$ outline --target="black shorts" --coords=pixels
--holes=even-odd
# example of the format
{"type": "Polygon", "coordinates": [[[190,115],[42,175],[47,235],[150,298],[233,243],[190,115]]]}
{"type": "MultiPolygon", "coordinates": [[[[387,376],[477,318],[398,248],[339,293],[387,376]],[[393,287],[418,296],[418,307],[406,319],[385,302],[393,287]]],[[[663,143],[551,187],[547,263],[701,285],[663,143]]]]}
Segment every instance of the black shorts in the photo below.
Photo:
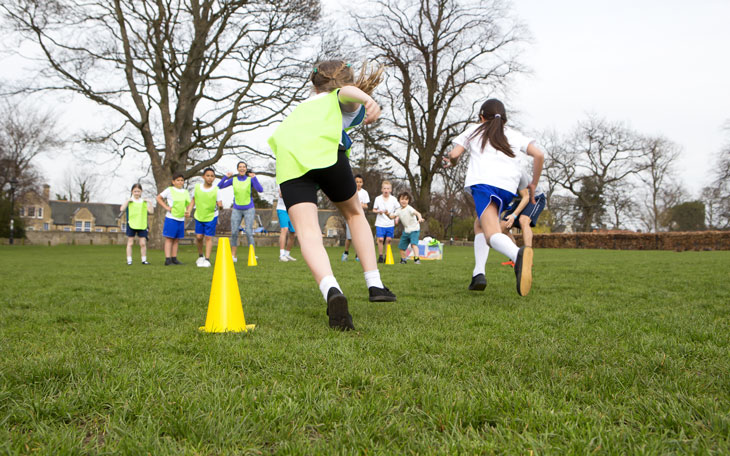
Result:
{"type": "MultiPolygon", "coordinates": [[[[540,194],[535,197],[536,203],[528,203],[521,213],[514,222],[513,227],[521,229],[519,217],[523,215],[529,217],[531,227],[535,227],[537,223],[538,219],[546,204],[546,198],[544,194],[540,194]]],[[[505,219],[513,213],[519,203],[513,203],[503,214],[503,219],[505,219]]]]}
{"type": "Polygon", "coordinates": [[[288,210],[294,205],[304,202],[317,203],[317,192],[320,188],[330,200],[335,203],[346,201],[356,194],[356,186],[349,160],[345,151],[339,151],[336,163],[330,167],[312,170],[297,178],[281,183],[280,188],[284,202],[288,210]]]}

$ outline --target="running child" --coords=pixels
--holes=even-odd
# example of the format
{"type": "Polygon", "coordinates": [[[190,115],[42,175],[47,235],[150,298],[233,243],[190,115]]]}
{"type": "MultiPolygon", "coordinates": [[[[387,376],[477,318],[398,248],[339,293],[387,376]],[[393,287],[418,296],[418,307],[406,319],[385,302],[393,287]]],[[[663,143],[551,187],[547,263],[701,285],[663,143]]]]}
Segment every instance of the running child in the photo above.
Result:
{"type": "Polygon", "coordinates": [[[524,296],[529,293],[532,283],[532,272],[533,252],[531,247],[518,248],[514,242],[501,231],[499,220],[501,212],[515,196],[521,177],[521,157],[526,153],[534,158],[532,180],[527,186],[531,200],[534,204],[535,189],[539,180],[544,160],[544,153],[535,145],[533,140],[512,129],[506,128],[507,118],[504,106],[498,99],[490,99],[482,104],[479,115],[480,123],[469,128],[454,140],[455,147],[444,157],[444,166],[448,167],[454,164],[465,151],[469,151],[469,162],[464,186],[474,199],[478,218],[474,224],[475,234],[474,248],[475,254],[475,265],[469,290],[483,290],[486,286],[483,267],[490,246],[506,256],[515,263],[516,287],[519,295],[524,296]]]}
{"type": "Polygon", "coordinates": [[[280,255],[279,260],[285,262],[298,261],[290,255],[293,247],[295,238],[295,230],[288,215],[285,204],[282,197],[281,190],[279,190],[279,197],[276,208],[280,229],[279,245],[280,247],[280,255]]]}
{"type": "Polygon", "coordinates": [[[217,222],[220,208],[222,208],[222,201],[218,186],[213,185],[215,178],[215,171],[211,168],[206,168],[203,173],[203,178],[204,182],[196,184],[192,193],[192,197],[187,209],[188,215],[195,206],[195,212],[194,216],[195,222],[196,243],[199,256],[195,263],[199,267],[211,267],[210,258],[212,248],[213,238],[216,233],[217,222]],[[205,244],[205,255],[203,248],[203,244],[205,244]]]}
{"type": "Polygon", "coordinates": [[[535,198],[535,203],[531,202],[528,191],[526,188],[519,191],[519,199],[513,200],[509,207],[502,213],[501,227],[504,233],[508,235],[514,242],[515,240],[511,230],[515,228],[520,229],[522,233],[523,245],[527,247],[532,247],[533,234],[532,228],[536,226],[538,219],[545,207],[546,201],[546,197],[544,193],[538,194],[535,198]]]}
{"type": "Polygon", "coordinates": [[[420,264],[418,245],[420,230],[420,223],[424,222],[422,215],[409,204],[411,197],[408,192],[401,192],[398,196],[400,207],[388,216],[392,219],[397,223],[399,218],[403,225],[403,232],[400,239],[399,246],[401,260],[400,264],[407,264],[406,250],[410,244],[414,253],[414,264],[420,264]]]}
{"type": "Polygon", "coordinates": [[[238,174],[234,176],[231,172],[227,173],[225,178],[220,180],[218,187],[222,189],[233,185],[234,199],[231,209],[231,235],[230,237],[233,262],[237,262],[237,251],[241,222],[243,219],[245,226],[245,230],[249,245],[255,245],[253,230],[255,218],[255,208],[251,189],[253,188],[259,192],[263,192],[263,188],[256,177],[255,173],[249,171],[246,162],[240,161],[237,165],[237,170],[238,174]]]}
{"type": "MultiPolygon", "coordinates": [[[[363,188],[364,181],[362,175],[358,174],[355,176],[355,180],[357,191],[358,198],[361,204],[364,211],[367,211],[368,205],[370,201],[369,193],[363,188]]],[[[349,249],[351,242],[352,237],[349,226],[346,222],[346,233],[345,250],[341,258],[342,261],[347,261],[349,254],[349,249]]],[[[356,254],[356,260],[357,258],[357,252],[356,254]]]]}
{"type": "Polygon", "coordinates": [[[166,189],[157,196],[157,202],[167,211],[163,225],[164,249],[166,259],[165,266],[182,264],[177,258],[179,239],[183,238],[185,233],[184,223],[185,217],[190,215],[187,211],[187,207],[190,202],[190,194],[183,188],[184,180],[182,173],[175,173],[172,178],[172,185],[166,189]]]}
{"type": "Polygon", "coordinates": [[[321,189],[340,211],[351,228],[354,247],[359,254],[370,301],[395,301],[396,297],[381,281],[376,262],[371,230],[356,191],[356,186],[348,159],[352,141],[345,131],[361,123],[370,124],[380,116],[380,108],[370,95],[382,78],[382,67],[367,74],[367,64],[363,68],[357,80],[350,65],[340,59],[318,62],[310,75],[315,95],[298,105],[278,127],[269,141],[276,158],[276,180],[280,186],[284,201],[295,228],[303,256],[313,275],[326,302],[330,327],[345,330],[354,329],[346,298],[333,274],[327,253],[323,244],[317,209],[317,189],[321,189]]]}
{"type": "Polygon", "coordinates": [[[376,197],[373,207],[373,212],[378,214],[375,221],[377,244],[378,242],[378,263],[384,263],[383,251],[384,245],[389,246],[393,237],[394,233],[395,222],[388,216],[400,207],[395,197],[391,196],[392,188],[390,181],[384,180],[381,185],[381,190],[382,194],[376,197]]]}
{"type": "Polygon", "coordinates": [[[149,265],[146,255],[148,234],[148,215],[153,213],[153,207],[152,202],[142,199],[142,188],[139,183],[135,183],[131,189],[131,197],[120,206],[120,213],[126,213],[127,223],[126,232],[128,239],[126,248],[127,264],[132,266],[132,251],[135,236],[139,236],[139,241],[141,256],[141,264],[145,265],[149,265]]]}

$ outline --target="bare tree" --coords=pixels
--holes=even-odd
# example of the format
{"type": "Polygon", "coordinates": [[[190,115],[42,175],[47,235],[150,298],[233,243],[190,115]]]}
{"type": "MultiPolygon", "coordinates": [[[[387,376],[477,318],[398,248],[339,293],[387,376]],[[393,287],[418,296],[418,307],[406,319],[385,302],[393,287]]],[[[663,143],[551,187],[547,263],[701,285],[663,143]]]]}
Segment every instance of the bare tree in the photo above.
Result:
{"type": "Polygon", "coordinates": [[[644,143],[638,135],[620,123],[612,123],[596,117],[591,117],[586,121],[582,122],[565,138],[557,142],[560,146],[551,148],[546,144],[550,179],[577,197],[577,204],[581,212],[579,228],[583,231],[590,231],[593,226],[600,225],[605,211],[605,194],[609,187],[623,181],[629,176],[639,173],[647,167],[645,156],[644,143]]]}
{"type": "Polygon", "coordinates": [[[730,229],[730,144],[726,144],[717,156],[715,164],[713,168],[713,180],[710,186],[703,188],[703,198],[706,202],[706,214],[708,226],[715,229],[730,229]]]}
{"type": "MultiPolygon", "coordinates": [[[[79,94],[113,112],[119,120],[117,128],[103,134],[89,135],[91,141],[111,141],[119,154],[138,153],[147,155],[158,191],[167,186],[174,171],[189,177],[217,162],[226,152],[260,152],[241,140],[245,133],[274,122],[306,90],[300,62],[292,56],[301,52],[302,41],[312,32],[320,11],[319,0],[64,0],[17,0],[0,4],[4,17],[26,41],[36,45],[44,62],[39,72],[38,85],[23,86],[24,92],[61,91],[79,94]]],[[[157,224],[162,223],[162,211],[157,211],[157,224]]]]}
{"type": "Polygon", "coordinates": [[[658,232],[661,225],[660,220],[664,211],[668,208],[678,204],[678,201],[671,201],[675,187],[676,176],[674,165],[680,154],[679,146],[664,137],[652,137],[645,140],[645,154],[646,168],[638,174],[639,179],[643,186],[646,193],[646,198],[642,205],[642,212],[640,217],[645,228],[649,231],[658,232]]]}
{"type": "Polygon", "coordinates": [[[371,130],[372,139],[368,142],[383,158],[393,162],[404,172],[415,198],[414,205],[425,214],[431,210],[432,187],[435,178],[442,170],[441,159],[450,148],[452,139],[464,130],[466,123],[474,118],[473,100],[501,90],[512,75],[522,70],[516,58],[518,46],[525,36],[525,28],[510,18],[506,3],[499,0],[450,1],[444,0],[377,0],[368,5],[369,13],[354,15],[353,32],[364,40],[373,58],[389,67],[384,86],[377,94],[385,108],[378,129],[371,130]]]}
{"type": "Polygon", "coordinates": [[[626,222],[638,218],[636,212],[637,204],[634,200],[633,195],[635,188],[632,184],[625,182],[619,182],[607,186],[605,190],[605,201],[607,208],[607,214],[613,229],[617,230],[625,228],[626,222]]]}

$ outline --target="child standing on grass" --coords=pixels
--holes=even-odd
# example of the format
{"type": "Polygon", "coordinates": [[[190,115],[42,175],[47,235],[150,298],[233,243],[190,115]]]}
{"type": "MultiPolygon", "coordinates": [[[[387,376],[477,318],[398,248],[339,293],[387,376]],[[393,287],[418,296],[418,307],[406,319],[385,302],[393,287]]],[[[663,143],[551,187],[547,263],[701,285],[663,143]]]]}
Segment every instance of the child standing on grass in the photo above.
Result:
{"type": "Polygon", "coordinates": [[[288,215],[284,201],[282,197],[281,190],[279,190],[279,197],[276,208],[280,229],[279,245],[280,247],[280,255],[279,260],[282,262],[289,262],[298,261],[290,255],[294,244],[295,230],[288,215]]]}
{"type": "MultiPolygon", "coordinates": [[[[358,198],[362,206],[363,211],[367,211],[367,208],[370,201],[369,193],[363,188],[364,182],[362,175],[358,174],[354,176],[356,185],[358,198]]],[[[346,231],[345,250],[341,258],[342,261],[347,261],[349,254],[349,249],[351,242],[352,237],[349,225],[346,224],[346,231]]],[[[358,259],[356,253],[356,260],[358,259]]]]}
{"type": "Polygon", "coordinates": [[[148,237],[148,214],[153,214],[153,207],[152,202],[142,199],[142,188],[139,183],[135,183],[132,187],[131,192],[131,197],[120,206],[120,213],[126,213],[127,223],[126,232],[128,239],[126,250],[127,264],[132,266],[132,250],[135,236],[139,236],[139,242],[141,254],[141,264],[148,265],[146,254],[146,245],[148,237]]]}
{"type": "Polygon", "coordinates": [[[190,213],[195,206],[195,212],[194,216],[195,222],[196,243],[199,256],[196,262],[197,267],[211,267],[210,259],[213,238],[216,234],[217,220],[222,203],[219,187],[213,185],[215,178],[215,171],[211,168],[206,168],[203,173],[203,184],[196,184],[189,204],[186,213],[190,213]],[[205,242],[205,257],[203,253],[203,245],[205,242]]]}
{"type": "Polygon", "coordinates": [[[321,189],[340,211],[351,228],[354,246],[360,257],[370,301],[395,301],[396,296],[382,284],[376,262],[371,231],[358,196],[348,157],[352,141],[345,131],[361,123],[370,124],[380,116],[380,108],[370,95],[382,78],[382,67],[368,74],[365,64],[356,82],[350,65],[340,60],[328,60],[317,64],[310,75],[315,95],[298,105],[278,127],[269,141],[276,158],[276,179],[296,231],[303,256],[313,275],[326,302],[330,328],[353,331],[354,327],[348,307],[348,302],[332,272],[328,256],[323,244],[317,209],[317,189],[321,189]]]}
{"type": "Polygon", "coordinates": [[[378,263],[384,263],[383,251],[384,245],[389,246],[394,234],[395,223],[389,215],[398,209],[399,205],[395,198],[391,196],[392,188],[390,181],[384,180],[381,185],[381,190],[382,194],[375,198],[373,208],[373,212],[378,214],[375,221],[377,244],[378,242],[378,263]]]}
{"type": "Polygon", "coordinates": [[[167,211],[164,222],[163,229],[163,237],[165,237],[164,250],[166,259],[165,266],[173,264],[178,265],[182,264],[177,258],[179,239],[183,238],[185,233],[184,224],[185,217],[190,215],[187,211],[187,207],[190,202],[190,194],[183,188],[184,182],[184,178],[182,173],[175,173],[172,178],[172,185],[166,189],[157,196],[157,202],[167,211]]]}
{"type": "Polygon", "coordinates": [[[424,222],[422,215],[409,204],[411,197],[408,192],[401,192],[398,196],[400,207],[389,215],[390,219],[395,219],[396,224],[399,218],[403,225],[403,233],[400,239],[399,246],[401,260],[400,263],[405,265],[407,262],[406,251],[410,243],[414,253],[414,264],[420,264],[418,245],[420,230],[420,223],[424,222]]]}
{"type": "Polygon", "coordinates": [[[234,199],[231,209],[231,237],[230,237],[233,262],[237,262],[237,251],[241,221],[243,220],[245,225],[245,230],[249,245],[255,245],[255,241],[253,233],[255,217],[255,207],[253,199],[252,188],[259,192],[263,192],[263,188],[256,177],[255,173],[251,172],[248,168],[246,163],[242,161],[237,164],[238,174],[234,176],[232,173],[227,173],[225,178],[218,183],[218,187],[222,189],[233,185],[234,199]]]}
{"type": "Polygon", "coordinates": [[[506,128],[507,118],[504,106],[498,99],[490,99],[482,104],[479,115],[480,123],[469,128],[454,140],[455,146],[444,158],[444,167],[454,165],[463,152],[468,151],[470,157],[464,186],[474,198],[478,218],[475,222],[475,236],[474,247],[476,264],[469,290],[482,290],[487,286],[483,268],[490,246],[508,257],[515,263],[516,287],[519,295],[524,296],[529,293],[532,282],[533,251],[531,247],[518,248],[512,240],[500,230],[500,213],[514,197],[519,185],[521,174],[521,153],[534,157],[532,181],[527,185],[531,200],[534,204],[535,189],[539,180],[544,160],[544,153],[535,145],[533,140],[512,129],[506,128]]]}

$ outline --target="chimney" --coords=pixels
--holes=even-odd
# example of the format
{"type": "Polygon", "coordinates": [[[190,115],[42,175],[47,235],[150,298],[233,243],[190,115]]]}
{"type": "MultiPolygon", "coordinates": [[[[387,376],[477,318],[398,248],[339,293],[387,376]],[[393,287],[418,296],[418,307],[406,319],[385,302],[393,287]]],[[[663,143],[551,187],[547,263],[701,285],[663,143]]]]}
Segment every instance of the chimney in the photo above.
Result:
{"type": "Polygon", "coordinates": [[[43,198],[47,201],[49,200],[50,192],[50,185],[46,184],[44,184],[43,187],[43,198]]]}

